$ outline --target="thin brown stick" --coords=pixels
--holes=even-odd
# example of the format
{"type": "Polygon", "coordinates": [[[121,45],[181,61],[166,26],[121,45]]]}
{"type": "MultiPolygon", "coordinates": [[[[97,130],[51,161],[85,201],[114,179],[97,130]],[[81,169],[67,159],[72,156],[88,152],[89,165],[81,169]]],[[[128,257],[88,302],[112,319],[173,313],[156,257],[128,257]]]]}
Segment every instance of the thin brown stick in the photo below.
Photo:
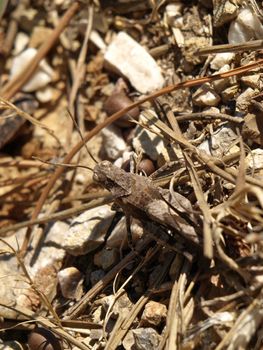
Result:
{"type": "Polygon", "coordinates": [[[253,50],[261,50],[263,47],[263,40],[254,40],[242,43],[233,45],[234,44],[227,44],[210,46],[204,47],[197,50],[196,53],[198,55],[205,55],[218,53],[231,52],[237,52],[253,50]]]}
{"type": "MultiPolygon", "coordinates": [[[[204,83],[213,81],[225,78],[229,78],[231,76],[243,74],[244,72],[260,67],[263,63],[263,58],[254,63],[247,65],[243,67],[239,67],[230,71],[214,75],[210,77],[204,77],[196,79],[190,80],[166,87],[145,97],[140,100],[133,103],[114,114],[110,117],[106,119],[103,123],[99,124],[93,129],[85,135],[81,141],[73,147],[63,160],[63,163],[70,163],[75,154],[83,147],[85,143],[89,141],[105,127],[111,124],[133,108],[138,106],[145,102],[150,101],[164,94],[170,93],[175,90],[196,86],[204,83]]],[[[53,187],[56,181],[64,171],[64,167],[60,167],[56,169],[56,170],[49,180],[49,181],[42,193],[37,203],[34,211],[32,215],[32,220],[35,220],[40,212],[43,205],[50,191],[53,187]]],[[[28,229],[22,246],[22,250],[23,254],[25,254],[31,235],[31,231],[32,230],[28,229]]]]}

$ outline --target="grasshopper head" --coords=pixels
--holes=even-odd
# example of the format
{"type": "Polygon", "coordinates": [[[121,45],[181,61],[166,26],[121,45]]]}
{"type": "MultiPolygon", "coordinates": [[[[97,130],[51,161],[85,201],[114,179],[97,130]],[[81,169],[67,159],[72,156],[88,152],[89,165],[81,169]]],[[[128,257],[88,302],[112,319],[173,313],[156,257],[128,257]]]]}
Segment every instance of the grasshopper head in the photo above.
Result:
{"type": "Polygon", "coordinates": [[[98,182],[105,185],[109,176],[111,171],[112,165],[109,161],[102,161],[102,162],[98,164],[94,167],[93,174],[93,180],[96,182],[98,182]]]}

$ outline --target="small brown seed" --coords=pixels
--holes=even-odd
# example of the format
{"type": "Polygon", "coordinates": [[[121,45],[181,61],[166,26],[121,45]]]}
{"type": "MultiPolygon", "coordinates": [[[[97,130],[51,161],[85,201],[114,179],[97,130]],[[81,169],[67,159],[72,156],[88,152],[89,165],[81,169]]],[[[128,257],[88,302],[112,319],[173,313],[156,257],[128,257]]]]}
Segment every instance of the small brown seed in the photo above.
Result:
{"type": "Polygon", "coordinates": [[[147,158],[143,159],[142,159],[138,166],[138,170],[141,171],[145,172],[147,176],[148,176],[154,172],[155,171],[155,167],[153,162],[151,162],[153,161],[147,158]]]}
{"type": "MultiPolygon", "coordinates": [[[[114,92],[106,101],[104,105],[104,109],[109,117],[111,115],[130,105],[133,101],[126,95],[124,91],[120,91],[122,92],[114,92]]],[[[137,120],[139,116],[140,112],[139,108],[135,107],[122,117],[118,120],[116,122],[117,125],[121,127],[129,127],[134,124],[130,123],[130,118],[137,120]]]]}
{"type": "Polygon", "coordinates": [[[62,350],[62,346],[58,338],[52,332],[47,329],[43,328],[37,328],[31,332],[28,337],[28,345],[30,350],[62,350]]]}
{"type": "MultiPolygon", "coordinates": [[[[148,176],[154,172],[155,171],[155,167],[153,161],[147,158],[141,160],[138,166],[138,171],[141,172],[145,173],[148,176]]],[[[123,169],[127,172],[131,171],[130,170],[130,161],[128,160],[123,163],[122,168],[123,169]]]]}

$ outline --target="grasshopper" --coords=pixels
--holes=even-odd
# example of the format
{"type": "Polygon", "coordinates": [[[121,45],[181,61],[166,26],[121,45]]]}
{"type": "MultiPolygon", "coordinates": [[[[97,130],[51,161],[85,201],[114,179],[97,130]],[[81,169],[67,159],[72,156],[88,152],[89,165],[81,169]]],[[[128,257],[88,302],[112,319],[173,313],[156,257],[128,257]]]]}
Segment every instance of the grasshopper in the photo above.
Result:
{"type": "Polygon", "coordinates": [[[182,249],[185,243],[190,250],[202,250],[202,239],[197,233],[196,229],[200,228],[192,214],[193,210],[190,201],[180,194],[175,192],[172,196],[169,190],[163,189],[154,185],[151,179],[136,174],[128,173],[114,165],[108,161],[103,161],[96,165],[93,171],[93,179],[98,183],[111,192],[117,205],[121,207],[126,216],[127,228],[129,235],[130,217],[138,218],[142,223],[145,230],[152,233],[156,237],[162,241],[167,241],[167,235],[182,249]],[[165,239],[161,238],[166,235],[165,239]]]}

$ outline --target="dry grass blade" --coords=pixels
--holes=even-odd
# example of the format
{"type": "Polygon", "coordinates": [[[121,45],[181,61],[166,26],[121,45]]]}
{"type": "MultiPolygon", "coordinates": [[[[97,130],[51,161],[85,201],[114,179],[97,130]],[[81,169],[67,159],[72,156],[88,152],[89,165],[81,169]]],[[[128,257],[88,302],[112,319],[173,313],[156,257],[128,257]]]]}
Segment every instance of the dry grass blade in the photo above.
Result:
{"type": "MultiPolygon", "coordinates": [[[[138,300],[130,312],[118,322],[116,324],[106,345],[105,349],[108,350],[117,348],[119,344],[126,334],[134,321],[136,317],[150,298],[151,292],[149,291],[138,300]]],[[[160,284],[168,269],[170,265],[172,260],[172,256],[169,256],[165,262],[161,271],[152,288],[156,288],[160,284]]],[[[159,250],[157,248],[155,252],[159,250]]]]}
{"type": "Polygon", "coordinates": [[[262,324],[263,316],[262,291],[253,301],[240,315],[236,320],[235,324],[214,350],[221,350],[227,347],[227,349],[232,350],[239,348],[246,349],[251,339],[255,334],[258,327],[262,324]]]}
{"type": "Polygon", "coordinates": [[[231,52],[237,52],[253,50],[261,50],[263,46],[263,40],[253,40],[244,43],[238,44],[234,44],[236,45],[231,44],[217,45],[209,47],[204,47],[197,50],[196,53],[198,55],[205,55],[218,53],[231,52]]]}
{"type": "Polygon", "coordinates": [[[190,175],[191,181],[198,203],[203,215],[203,223],[204,245],[204,255],[210,259],[214,258],[213,257],[213,233],[212,235],[213,219],[209,207],[205,199],[199,179],[198,175],[194,169],[194,165],[189,156],[185,152],[183,157],[185,157],[188,170],[190,175]]]}

